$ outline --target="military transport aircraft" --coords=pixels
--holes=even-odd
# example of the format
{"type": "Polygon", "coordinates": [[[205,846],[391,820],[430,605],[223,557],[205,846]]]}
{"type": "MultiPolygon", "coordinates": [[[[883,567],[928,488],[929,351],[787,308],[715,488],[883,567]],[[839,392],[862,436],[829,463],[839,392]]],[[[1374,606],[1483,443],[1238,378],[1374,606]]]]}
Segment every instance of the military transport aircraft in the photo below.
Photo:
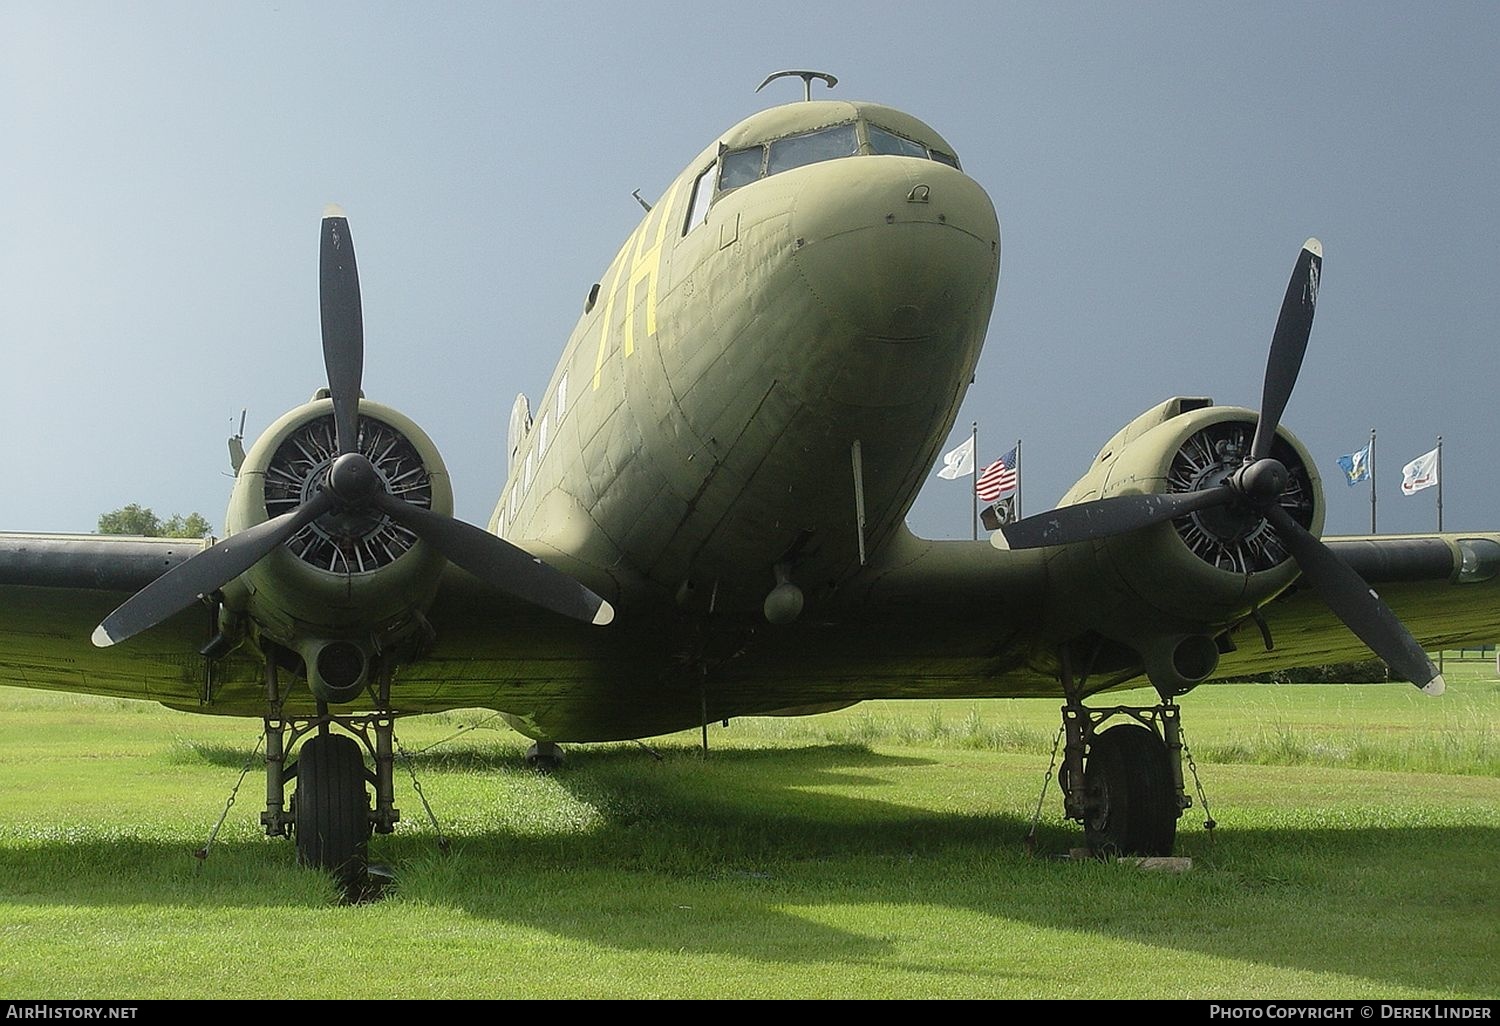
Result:
{"type": "Polygon", "coordinates": [[[271,425],[239,462],[222,541],[13,534],[0,536],[0,683],[158,701],[173,709],[261,718],[267,731],[265,831],[294,838],[302,862],[346,872],[362,866],[370,833],[394,828],[393,737],[397,717],[458,708],[496,709],[548,759],[561,743],[643,738],[742,715],[816,713],[875,698],[1044,697],[1063,700],[1065,808],[1098,850],[1168,854],[1185,806],[1177,699],[1200,683],[1228,675],[1346,659],[1373,648],[1396,674],[1435,694],[1444,682],[1412,634],[1431,647],[1500,636],[1500,533],[1322,540],[1323,489],[1307,450],[1280,425],[1308,342],[1323,258],[1316,239],[1300,251],[1273,334],[1260,411],[1178,396],[1150,408],[1113,436],[1056,510],[1008,525],[984,542],[917,539],[903,520],[950,430],[978,360],[996,292],[1002,242],[994,207],[950,144],[921,120],[884,105],[809,99],[758,112],[715,139],[683,169],[602,272],[539,403],[516,400],[508,437],[509,472],[486,530],[453,519],[449,477],[431,439],[397,410],[362,397],[362,315],[349,221],[334,208],[321,221],[321,310],[327,386],[271,425]],[[1135,704],[1084,704],[1103,692],[1147,682],[1155,691],[1135,704]]]}

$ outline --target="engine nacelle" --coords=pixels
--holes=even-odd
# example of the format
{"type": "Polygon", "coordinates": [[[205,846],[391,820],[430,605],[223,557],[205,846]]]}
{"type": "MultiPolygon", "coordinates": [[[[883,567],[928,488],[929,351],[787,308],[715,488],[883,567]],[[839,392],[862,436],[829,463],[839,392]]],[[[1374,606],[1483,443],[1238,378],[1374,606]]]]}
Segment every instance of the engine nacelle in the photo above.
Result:
{"type": "MultiPolygon", "coordinates": [[[[374,654],[413,634],[420,622],[419,614],[433,599],[445,561],[439,553],[379,512],[334,510],[311,522],[224,589],[226,610],[249,615],[264,636],[301,655],[314,693],[326,701],[349,701],[364,688],[374,654]]],[[[321,486],[327,469],[337,454],[332,407],[324,389],[313,401],[283,415],[254,443],[239,470],[226,517],[227,532],[234,534],[296,508],[321,486]]],[[[452,515],[452,491],[447,471],[431,439],[411,420],[388,406],[361,400],[357,449],[370,460],[385,489],[392,495],[445,516],[452,515]]]]}
{"type": "MultiPolygon", "coordinates": [[[[1300,571],[1262,514],[1244,502],[1194,512],[1172,521],[1094,541],[1059,547],[1048,556],[1048,577],[1060,593],[1073,599],[1067,620],[1088,622],[1098,635],[1114,643],[1093,668],[1096,672],[1126,669],[1137,655],[1155,686],[1167,693],[1181,692],[1211,675],[1217,665],[1220,635],[1291,585],[1300,571]]],[[[1142,414],[1106,443],[1086,475],[1061,499],[1060,506],[1133,493],[1188,492],[1215,487],[1243,463],[1255,431],[1257,413],[1243,408],[1213,406],[1210,399],[1176,397],[1142,414]]],[[[1271,454],[1287,468],[1290,480],[1279,502],[1290,516],[1317,536],[1323,528],[1323,492],[1311,457],[1289,433],[1279,429],[1271,454]]]]}

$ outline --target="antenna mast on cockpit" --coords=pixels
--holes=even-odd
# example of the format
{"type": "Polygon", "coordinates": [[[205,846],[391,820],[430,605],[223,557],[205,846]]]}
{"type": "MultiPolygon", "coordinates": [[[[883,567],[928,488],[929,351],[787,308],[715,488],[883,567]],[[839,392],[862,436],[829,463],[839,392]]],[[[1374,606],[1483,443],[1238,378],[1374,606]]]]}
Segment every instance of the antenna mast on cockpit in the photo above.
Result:
{"type": "Polygon", "coordinates": [[[813,79],[819,79],[825,82],[829,90],[837,85],[837,79],[831,74],[816,71],[798,70],[783,70],[769,74],[756,90],[757,93],[773,80],[783,77],[800,77],[804,83],[804,100],[811,101],[811,86],[813,79]]]}

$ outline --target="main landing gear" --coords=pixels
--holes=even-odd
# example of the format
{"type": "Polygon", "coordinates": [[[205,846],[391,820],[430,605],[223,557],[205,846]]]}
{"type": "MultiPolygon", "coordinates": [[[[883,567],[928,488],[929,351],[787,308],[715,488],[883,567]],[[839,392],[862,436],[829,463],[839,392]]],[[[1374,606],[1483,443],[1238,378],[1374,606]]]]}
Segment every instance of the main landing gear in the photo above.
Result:
{"type": "Polygon", "coordinates": [[[1068,702],[1063,706],[1064,760],[1058,779],[1064,795],[1065,815],[1083,824],[1087,846],[1099,855],[1171,856],[1179,817],[1193,803],[1184,786],[1179,708],[1168,696],[1159,705],[1092,708],[1082,705],[1082,695],[1064,659],[1063,685],[1068,702]]]}
{"type": "Polygon", "coordinates": [[[266,743],[266,807],[260,818],[268,836],[294,836],[299,863],[329,871],[348,894],[364,886],[368,864],[368,842],[372,832],[391,833],[401,816],[394,803],[394,715],[343,716],[330,714],[325,703],[319,703],[317,717],[306,719],[281,717],[275,659],[268,659],[266,683],[269,708],[264,720],[266,743]],[[287,757],[297,741],[308,734],[293,762],[287,757]],[[287,782],[296,780],[296,789],[288,803],[285,792],[287,782]],[[374,771],[367,769],[361,742],[373,759],[374,771]],[[375,802],[372,810],[367,786],[373,786],[375,802]],[[349,733],[333,734],[334,724],[349,733]]]}
{"type": "Polygon", "coordinates": [[[560,769],[565,760],[565,753],[561,746],[551,741],[537,741],[530,746],[525,756],[526,766],[545,773],[560,769]]]}

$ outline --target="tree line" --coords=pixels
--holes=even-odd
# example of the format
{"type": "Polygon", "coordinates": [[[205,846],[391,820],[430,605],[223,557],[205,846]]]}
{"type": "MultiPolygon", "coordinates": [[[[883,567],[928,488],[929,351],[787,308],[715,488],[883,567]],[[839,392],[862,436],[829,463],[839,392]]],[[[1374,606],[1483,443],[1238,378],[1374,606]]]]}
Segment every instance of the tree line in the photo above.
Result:
{"type": "Polygon", "coordinates": [[[189,538],[202,538],[212,533],[212,524],[197,511],[187,515],[173,514],[164,521],[149,508],[133,503],[118,509],[99,515],[96,533],[112,535],[136,535],[152,537],[189,538]]]}

